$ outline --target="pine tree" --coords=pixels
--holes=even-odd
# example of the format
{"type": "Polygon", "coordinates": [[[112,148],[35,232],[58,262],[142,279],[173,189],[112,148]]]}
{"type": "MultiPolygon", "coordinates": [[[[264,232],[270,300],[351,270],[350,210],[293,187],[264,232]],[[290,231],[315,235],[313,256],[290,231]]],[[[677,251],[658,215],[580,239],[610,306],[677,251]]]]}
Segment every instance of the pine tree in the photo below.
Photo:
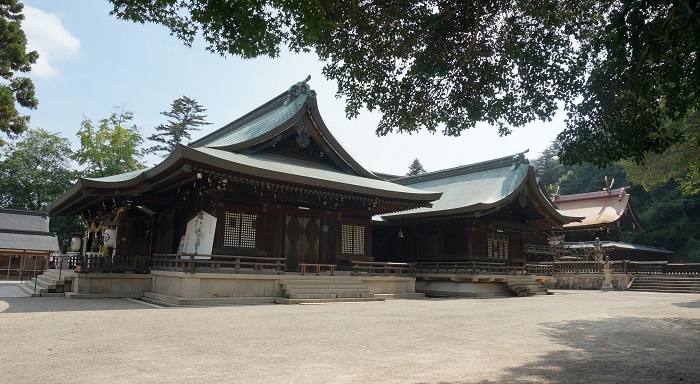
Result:
{"type": "MultiPolygon", "coordinates": [[[[24,5],[16,0],[0,0],[0,132],[4,132],[11,138],[20,134],[28,128],[29,116],[21,114],[16,105],[29,109],[36,109],[38,102],[35,96],[35,90],[33,82],[28,77],[20,76],[20,74],[30,72],[32,64],[36,62],[38,55],[37,51],[26,52],[27,41],[26,36],[21,27],[21,23],[24,18],[22,11],[24,5]]],[[[4,143],[0,138],[0,145],[4,143]]]]}
{"type": "Polygon", "coordinates": [[[409,167],[409,172],[405,175],[408,176],[413,176],[421,174],[428,172],[427,171],[423,166],[418,159],[419,158],[416,158],[409,167]]]}
{"type": "Polygon", "coordinates": [[[160,144],[144,149],[144,153],[154,153],[163,152],[161,156],[166,157],[182,142],[191,138],[190,131],[200,131],[200,126],[212,124],[205,120],[206,116],[202,113],[207,110],[201,106],[197,101],[186,96],[183,96],[173,101],[170,111],[166,111],[159,113],[169,118],[167,124],[162,124],[155,128],[159,132],[148,137],[148,140],[154,141],[160,144]]]}

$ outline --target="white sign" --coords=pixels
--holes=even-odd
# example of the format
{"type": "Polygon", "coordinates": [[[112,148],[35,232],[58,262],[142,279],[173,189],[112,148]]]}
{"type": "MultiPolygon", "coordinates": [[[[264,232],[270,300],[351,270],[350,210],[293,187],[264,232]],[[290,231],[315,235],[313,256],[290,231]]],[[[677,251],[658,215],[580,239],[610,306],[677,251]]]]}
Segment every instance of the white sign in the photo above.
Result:
{"type": "Polygon", "coordinates": [[[207,255],[211,255],[213,247],[217,218],[201,210],[194,218],[189,221],[187,225],[184,243],[184,253],[207,255]]]}

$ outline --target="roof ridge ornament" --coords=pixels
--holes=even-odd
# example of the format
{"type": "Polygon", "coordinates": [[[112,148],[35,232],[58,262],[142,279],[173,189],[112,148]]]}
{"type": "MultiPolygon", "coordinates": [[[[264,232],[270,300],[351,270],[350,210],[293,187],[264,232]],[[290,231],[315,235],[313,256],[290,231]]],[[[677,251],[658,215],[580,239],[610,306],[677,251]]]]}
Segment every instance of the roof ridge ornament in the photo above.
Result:
{"type": "Polygon", "coordinates": [[[288,92],[288,97],[284,104],[287,105],[298,98],[300,95],[307,94],[312,97],[316,98],[316,92],[310,89],[307,83],[311,78],[311,75],[308,75],[304,80],[293,85],[289,87],[288,92]]]}
{"type": "Polygon", "coordinates": [[[521,164],[529,164],[529,160],[525,158],[524,152],[513,156],[512,160],[512,164],[511,171],[513,171],[517,169],[521,164]]]}

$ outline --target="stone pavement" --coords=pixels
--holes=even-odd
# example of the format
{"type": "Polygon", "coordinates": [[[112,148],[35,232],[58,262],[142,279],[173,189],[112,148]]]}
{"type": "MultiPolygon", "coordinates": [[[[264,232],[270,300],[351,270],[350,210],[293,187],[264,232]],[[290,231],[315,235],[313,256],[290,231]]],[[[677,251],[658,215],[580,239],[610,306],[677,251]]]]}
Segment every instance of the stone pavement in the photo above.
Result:
{"type": "Polygon", "coordinates": [[[18,281],[10,281],[0,280],[0,299],[5,298],[29,297],[29,295],[19,288],[20,282],[18,281]]]}
{"type": "Polygon", "coordinates": [[[126,299],[0,298],[0,383],[458,383],[700,383],[700,295],[631,292],[557,291],[555,295],[519,298],[394,300],[385,302],[311,305],[261,305],[196,308],[158,308],[126,299]]]}

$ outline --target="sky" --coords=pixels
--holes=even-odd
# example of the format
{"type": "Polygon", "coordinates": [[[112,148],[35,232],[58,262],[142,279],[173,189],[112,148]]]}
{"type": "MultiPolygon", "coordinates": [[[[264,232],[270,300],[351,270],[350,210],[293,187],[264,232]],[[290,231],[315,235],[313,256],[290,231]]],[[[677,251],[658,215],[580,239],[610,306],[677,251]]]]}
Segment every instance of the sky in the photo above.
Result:
{"type": "MultiPolygon", "coordinates": [[[[399,175],[408,172],[408,167],[416,157],[429,172],[511,155],[529,150],[527,157],[534,160],[565,127],[561,112],[549,122],[536,122],[514,130],[510,136],[499,137],[497,127],[481,124],[457,137],[444,137],[440,133],[392,134],[377,138],[375,131],[381,115],[363,110],[359,117],[350,120],[345,117],[344,100],[336,97],[337,85],[322,76],[323,64],[314,53],[302,54],[283,53],[280,57],[246,60],[236,57],[224,57],[207,52],[203,42],[198,41],[190,48],[185,46],[165,28],[157,25],[143,25],[120,20],[110,16],[111,4],[104,0],[25,0],[23,28],[29,41],[29,49],[38,51],[40,56],[29,75],[35,85],[39,105],[37,110],[22,110],[31,116],[30,126],[44,129],[70,139],[75,150],[79,145],[76,134],[84,117],[95,121],[108,116],[116,105],[132,112],[144,138],[156,132],[155,127],[167,121],[159,112],[168,111],[173,101],[184,95],[196,100],[206,109],[207,121],[212,124],[192,133],[193,140],[210,133],[261,105],[311,74],[309,84],[317,93],[319,110],[327,126],[347,151],[366,168],[373,171],[399,175]]],[[[161,158],[153,156],[144,159],[147,165],[155,165],[161,158]]],[[[154,145],[146,139],[144,146],[154,145]]]]}

